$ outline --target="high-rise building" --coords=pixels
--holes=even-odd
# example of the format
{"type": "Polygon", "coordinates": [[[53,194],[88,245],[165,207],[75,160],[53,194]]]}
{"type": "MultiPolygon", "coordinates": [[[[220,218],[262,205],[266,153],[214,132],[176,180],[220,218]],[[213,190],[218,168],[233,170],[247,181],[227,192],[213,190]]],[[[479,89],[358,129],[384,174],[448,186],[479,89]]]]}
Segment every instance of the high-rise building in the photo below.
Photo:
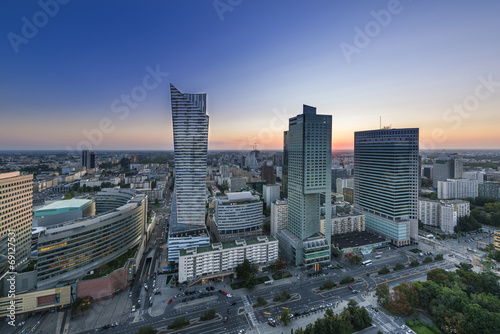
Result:
{"type": "Polygon", "coordinates": [[[82,151],[81,160],[81,166],[86,167],[86,169],[91,169],[95,168],[95,152],[93,152],[88,150],[84,150],[82,151]]]}
{"type": "Polygon", "coordinates": [[[288,198],[288,131],[284,131],[284,148],[283,159],[282,180],[282,188],[283,196],[284,198],[288,198]]]}
{"type": "Polygon", "coordinates": [[[262,180],[266,181],[267,184],[275,184],[276,182],[276,175],[274,174],[274,170],[273,166],[270,166],[265,163],[261,166],[261,176],[262,180]]]}
{"type": "Polygon", "coordinates": [[[222,178],[225,179],[229,178],[230,177],[229,168],[227,165],[221,165],[220,168],[220,173],[222,178]]]}
{"type": "Polygon", "coordinates": [[[348,173],[347,169],[341,168],[332,168],[332,189],[331,187],[332,192],[338,192],[336,180],[339,178],[346,178],[348,177],[348,173]]]}
{"type": "MultiPolygon", "coordinates": [[[[4,239],[7,234],[8,238],[14,238],[15,254],[16,268],[25,263],[29,260],[31,241],[32,223],[33,175],[22,175],[18,172],[0,173],[0,240],[4,239]]],[[[7,258],[7,254],[0,254],[0,256],[7,258]]],[[[8,246],[5,250],[7,252],[8,246]]]]}
{"type": "Polygon", "coordinates": [[[287,200],[277,200],[271,203],[271,234],[274,238],[278,233],[278,232],[287,228],[288,216],[288,204],[287,200]]]}
{"type": "Polygon", "coordinates": [[[283,164],[283,155],[280,153],[278,153],[273,155],[273,165],[276,166],[280,166],[280,168],[283,164]]]}
{"type": "Polygon", "coordinates": [[[472,171],[462,172],[462,176],[464,179],[477,180],[479,184],[480,184],[484,183],[484,179],[485,173],[483,172],[472,171]]]}
{"type": "Polygon", "coordinates": [[[448,199],[471,198],[476,198],[478,195],[478,180],[462,179],[448,179],[445,181],[438,181],[438,199],[448,199]]]}
{"type": "Polygon", "coordinates": [[[455,179],[462,178],[463,168],[463,159],[456,154],[447,154],[439,156],[434,162],[433,167],[433,186],[437,187],[439,181],[445,181],[448,179],[455,179]]]}
{"type": "Polygon", "coordinates": [[[340,194],[343,194],[343,189],[346,188],[354,188],[354,179],[348,178],[337,178],[336,192],[340,194]]]}
{"type": "Polygon", "coordinates": [[[201,226],[205,225],[206,179],[209,117],[206,113],[206,94],[184,94],[170,84],[172,111],[175,163],[175,181],[177,212],[177,223],[201,226]]]}
{"type": "Polygon", "coordinates": [[[241,191],[241,189],[246,187],[247,179],[244,177],[231,177],[230,180],[230,184],[229,186],[230,192],[237,192],[241,191]]]}
{"type": "Polygon", "coordinates": [[[263,198],[267,208],[271,207],[271,203],[279,199],[280,199],[280,185],[273,184],[269,185],[265,184],[267,185],[263,185],[263,198]]]}
{"type": "Polygon", "coordinates": [[[296,265],[309,265],[330,260],[331,224],[331,159],[332,115],[320,115],[316,113],[316,108],[304,105],[302,114],[289,119],[289,128],[285,135],[285,159],[287,166],[288,190],[288,219],[287,230],[279,232],[278,237],[283,245],[282,252],[288,261],[292,262],[296,265]],[[327,230],[325,234],[321,234],[320,217],[320,200],[321,195],[325,196],[326,213],[325,217],[327,230]]]}
{"type": "Polygon", "coordinates": [[[418,241],[418,219],[419,169],[419,128],[385,129],[355,132],[354,165],[355,182],[354,199],[355,207],[365,213],[366,230],[375,233],[380,234],[391,240],[394,245],[401,246],[408,245],[412,241],[418,241]]]}

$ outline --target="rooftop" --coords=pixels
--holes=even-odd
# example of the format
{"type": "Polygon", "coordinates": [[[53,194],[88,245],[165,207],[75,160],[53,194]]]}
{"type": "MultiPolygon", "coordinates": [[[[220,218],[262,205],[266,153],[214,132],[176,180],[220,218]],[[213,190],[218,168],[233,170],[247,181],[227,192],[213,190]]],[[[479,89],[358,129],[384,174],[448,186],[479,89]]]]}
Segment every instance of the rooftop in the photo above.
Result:
{"type": "Polygon", "coordinates": [[[258,244],[268,242],[272,242],[277,240],[271,236],[261,236],[256,238],[250,239],[239,240],[222,243],[216,243],[209,246],[201,247],[196,248],[196,253],[192,248],[190,251],[184,250],[180,250],[180,256],[184,256],[188,254],[197,254],[215,251],[218,250],[222,250],[258,244]]]}
{"type": "Polygon", "coordinates": [[[371,234],[367,232],[360,232],[360,233],[345,235],[336,236],[332,237],[332,244],[340,249],[357,247],[364,246],[377,243],[386,242],[386,239],[380,236],[371,234]]]}
{"type": "Polygon", "coordinates": [[[227,198],[229,201],[246,200],[250,200],[253,198],[251,193],[249,192],[233,192],[231,193],[227,193],[227,198]]]}
{"type": "Polygon", "coordinates": [[[63,200],[54,202],[39,209],[35,211],[34,215],[37,216],[55,215],[67,212],[82,210],[92,203],[92,200],[86,199],[70,199],[68,200],[63,200]]]}

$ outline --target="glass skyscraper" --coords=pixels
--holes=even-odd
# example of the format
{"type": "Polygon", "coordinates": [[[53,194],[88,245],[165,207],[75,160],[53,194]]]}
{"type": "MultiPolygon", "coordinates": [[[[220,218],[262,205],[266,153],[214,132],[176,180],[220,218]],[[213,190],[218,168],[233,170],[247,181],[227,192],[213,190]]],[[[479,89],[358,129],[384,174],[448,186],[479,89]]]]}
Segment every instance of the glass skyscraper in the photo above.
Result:
{"type": "Polygon", "coordinates": [[[206,113],[206,94],[184,94],[170,84],[174,142],[175,164],[175,182],[177,210],[177,223],[204,226],[205,222],[206,173],[209,117],[206,113]]]}
{"type": "Polygon", "coordinates": [[[289,130],[284,134],[285,141],[284,150],[285,154],[284,169],[284,175],[287,175],[288,191],[288,226],[282,238],[285,244],[295,244],[291,247],[284,246],[284,253],[288,260],[298,265],[303,264],[309,265],[330,260],[330,251],[329,247],[331,232],[326,231],[327,239],[320,231],[320,196],[324,195],[326,199],[326,226],[331,227],[331,151],[332,115],[318,115],[314,107],[303,105],[303,114],[289,119],[289,130]]]}
{"type": "Polygon", "coordinates": [[[397,246],[409,245],[412,240],[418,241],[418,204],[419,182],[419,128],[408,128],[406,129],[385,129],[355,132],[354,161],[355,187],[354,196],[355,208],[362,210],[365,215],[366,229],[370,231],[384,236],[397,246]]]}

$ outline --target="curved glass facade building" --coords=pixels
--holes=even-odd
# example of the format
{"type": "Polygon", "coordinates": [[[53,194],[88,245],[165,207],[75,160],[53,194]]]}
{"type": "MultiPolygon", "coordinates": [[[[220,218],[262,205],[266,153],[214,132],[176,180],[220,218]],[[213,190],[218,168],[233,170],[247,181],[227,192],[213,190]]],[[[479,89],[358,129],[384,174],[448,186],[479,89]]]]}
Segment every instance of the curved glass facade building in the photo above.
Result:
{"type": "Polygon", "coordinates": [[[74,280],[83,276],[92,270],[122,255],[129,249],[139,244],[144,233],[147,214],[147,196],[138,192],[127,189],[104,189],[97,196],[97,202],[104,200],[108,202],[108,211],[95,216],[47,227],[46,232],[39,237],[38,246],[38,263],[37,270],[38,288],[47,288],[55,286],[60,282],[74,280]],[[122,202],[126,198],[126,202],[122,202]]]}

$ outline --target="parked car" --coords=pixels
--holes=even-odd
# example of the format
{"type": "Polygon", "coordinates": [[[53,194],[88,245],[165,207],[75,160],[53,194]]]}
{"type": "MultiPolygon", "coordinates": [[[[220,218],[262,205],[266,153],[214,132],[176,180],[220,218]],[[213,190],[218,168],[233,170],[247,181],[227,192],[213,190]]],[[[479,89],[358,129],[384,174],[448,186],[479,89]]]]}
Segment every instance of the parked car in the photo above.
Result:
{"type": "Polygon", "coordinates": [[[228,321],[228,317],[226,315],[223,319],[223,322],[227,322],[228,321]]]}
{"type": "Polygon", "coordinates": [[[168,304],[171,304],[172,303],[172,299],[171,298],[168,302],[168,304]]]}

